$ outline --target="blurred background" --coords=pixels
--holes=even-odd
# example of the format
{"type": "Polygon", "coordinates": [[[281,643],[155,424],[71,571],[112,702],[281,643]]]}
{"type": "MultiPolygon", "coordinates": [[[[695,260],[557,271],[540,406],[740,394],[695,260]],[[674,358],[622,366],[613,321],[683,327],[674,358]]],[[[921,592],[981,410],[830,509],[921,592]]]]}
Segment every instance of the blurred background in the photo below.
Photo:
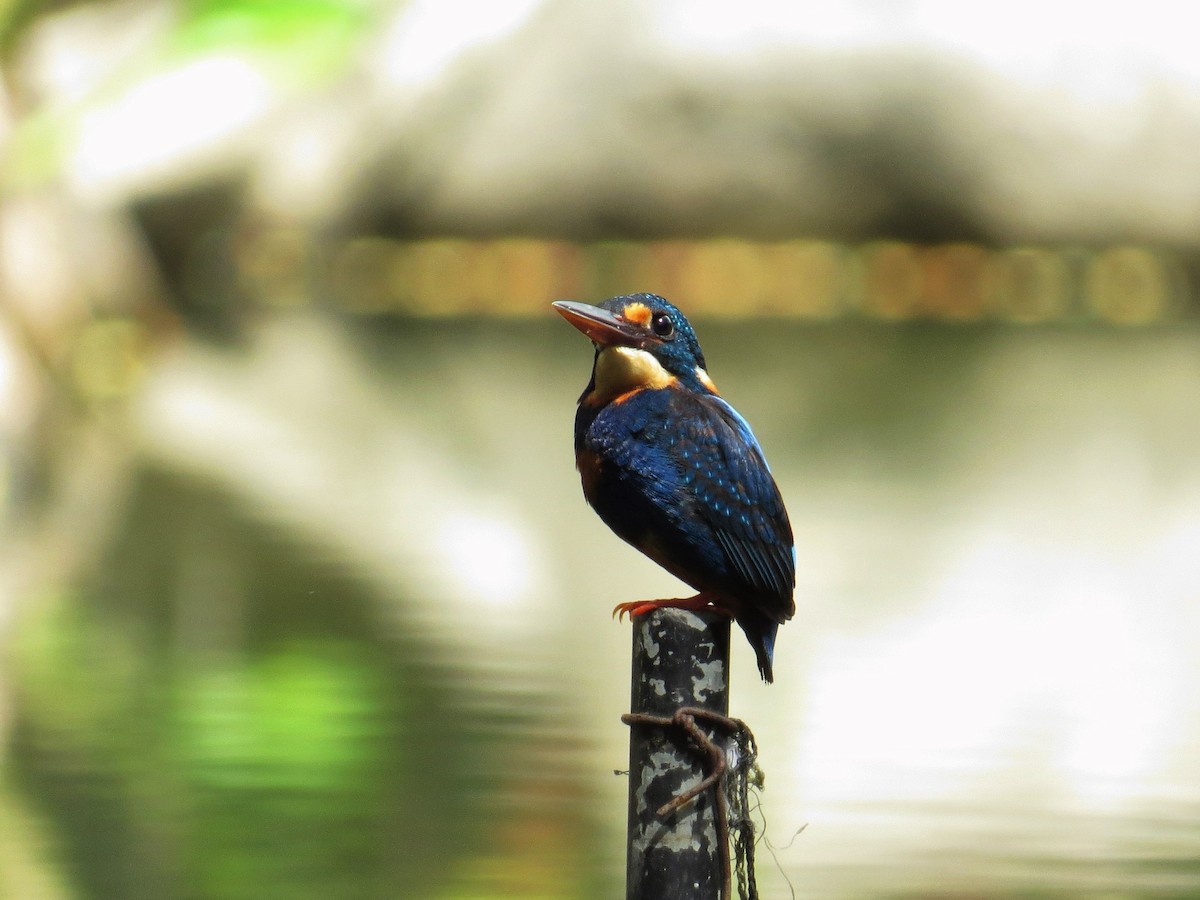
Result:
{"type": "Polygon", "coordinates": [[[776,685],[760,685],[745,642],[734,640],[733,711],[757,731],[765,773],[758,872],[764,898],[1200,897],[1200,60],[1196,14],[1183,4],[920,0],[724,4],[678,0],[174,0],[3,2],[0,10],[0,898],[582,898],[622,896],[624,840],[628,627],[609,620],[615,602],[679,594],[680,585],[613,537],[582,502],[571,451],[574,404],[588,377],[592,349],[547,304],[645,290],[666,294],[693,318],[717,384],[756,428],[787,499],[798,542],[798,616],[779,636],[776,685]]]}

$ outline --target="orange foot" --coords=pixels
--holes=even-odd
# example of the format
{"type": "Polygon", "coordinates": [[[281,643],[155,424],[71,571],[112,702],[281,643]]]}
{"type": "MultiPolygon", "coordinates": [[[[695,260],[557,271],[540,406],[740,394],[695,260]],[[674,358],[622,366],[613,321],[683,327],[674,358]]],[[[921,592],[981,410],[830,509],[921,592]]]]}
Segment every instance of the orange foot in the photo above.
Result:
{"type": "Polygon", "coordinates": [[[612,615],[622,621],[627,614],[632,618],[662,608],[682,609],[696,612],[705,611],[715,612],[726,615],[732,618],[733,614],[729,610],[715,604],[707,594],[701,593],[692,597],[663,599],[648,601],[635,601],[622,603],[615,606],[612,615]]]}

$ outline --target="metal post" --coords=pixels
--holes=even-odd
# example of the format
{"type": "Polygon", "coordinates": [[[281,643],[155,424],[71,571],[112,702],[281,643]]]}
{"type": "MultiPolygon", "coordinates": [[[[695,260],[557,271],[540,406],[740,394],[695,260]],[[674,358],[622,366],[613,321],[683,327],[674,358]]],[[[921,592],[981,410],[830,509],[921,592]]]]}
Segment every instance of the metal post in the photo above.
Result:
{"type": "MultiPolygon", "coordinates": [[[[692,743],[683,730],[636,723],[631,726],[627,866],[627,900],[718,900],[721,892],[721,848],[718,843],[713,796],[708,790],[663,818],[655,811],[702,781],[712,766],[703,751],[692,743]]],[[[681,707],[697,707],[725,716],[728,712],[728,670],[730,623],[728,616],[671,609],[661,609],[633,618],[632,713],[669,718],[681,707]]]]}

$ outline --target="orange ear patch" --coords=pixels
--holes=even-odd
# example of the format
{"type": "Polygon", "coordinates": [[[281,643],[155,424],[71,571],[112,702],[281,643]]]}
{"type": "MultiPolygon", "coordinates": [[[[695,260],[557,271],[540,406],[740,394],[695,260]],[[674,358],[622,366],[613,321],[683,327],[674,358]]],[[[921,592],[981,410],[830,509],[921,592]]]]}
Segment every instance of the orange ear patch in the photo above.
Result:
{"type": "Polygon", "coordinates": [[[639,302],[634,302],[625,306],[622,312],[622,317],[627,321],[645,328],[649,328],[651,319],[651,310],[646,304],[639,302]]]}
{"type": "Polygon", "coordinates": [[[705,369],[701,367],[696,367],[695,373],[700,383],[713,393],[719,395],[718,389],[705,369]]]}

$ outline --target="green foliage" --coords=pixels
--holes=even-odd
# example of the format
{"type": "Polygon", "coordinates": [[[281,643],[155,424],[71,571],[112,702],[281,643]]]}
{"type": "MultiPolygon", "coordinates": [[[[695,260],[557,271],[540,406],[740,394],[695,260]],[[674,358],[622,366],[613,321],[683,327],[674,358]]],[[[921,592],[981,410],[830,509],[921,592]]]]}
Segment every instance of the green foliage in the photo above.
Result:
{"type": "Polygon", "coordinates": [[[265,789],[356,792],[365,789],[374,737],[370,724],[382,719],[376,675],[335,648],[310,643],[296,647],[286,647],[245,667],[204,669],[184,678],[179,690],[177,733],[185,770],[194,784],[217,790],[265,789]]]}
{"type": "Polygon", "coordinates": [[[47,598],[48,613],[31,617],[18,633],[13,652],[23,699],[46,726],[71,735],[71,745],[81,753],[108,753],[125,741],[129,733],[111,728],[113,722],[130,718],[136,685],[137,666],[134,642],[129,632],[106,628],[99,630],[75,596],[47,598]]]}
{"type": "Polygon", "coordinates": [[[175,710],[179,761],[193,804],[189,817],[191,830],[186,859],[187,883],[214,897],[312,897],[351,896],[368,892],[369,872],[379,870],[378,844],[371,839],[387,813],[381,788],[384,745],[379,739],[382,689],[376,673],[334,642],[308,642],[300,646],[286,646],[243,667],[201,670],[182,678],[175,710]]]}
{"type": "MultiPolygon", "coordinates": [[[[215,57],[238,57],[280,91],[303,91],[332,80],[350,64],[363,39],[377,22],[382,5],[374,0],[260,0],[251,3],[234,0],[187,0],[172,24],[121,57],[98,67],[99,74],[81,91],[73,95],[31,98],[16,105],[21,111],[13,126],[7,151],[0,163],[0,186],[10,190],[37,186],[54,180],[78,138],[81,124],[91,112],[119,102],[147,85],[195,61],[215,57]]],[[[0,52],[20,43],[21,37],[41,16],[60,12],[58,5],[10,4],[7,9],[0,0],[0,52]]]]}
{"type": "Polygon", "coordinates": [[[164,671],[139,643],[137,626],[97,615],[77,601],[62,603],[23,631],[16,655],[24,712],[14,744],[24,779],[61,824],[78,880],[88,896],[151,896],[160,891],[173,895],[182,884],[199,896],[231,898],[371,896],[394,848],[384,839],[396,784],[386,758],[402,750],[394,739],[398,712],[394,696],[385,697],[381,672],[336,638],[286,644],[244,661],[164,671]],[[150,845],[159,847],[150,860],[140,858],[150,845]]]}
{"type": "Polygon", "coordinates": [[[367,0],[260,0],[251,4],[234,0],[193,0],[185,5],[185,15],[174,38],[174,48],[186,57],[220,53],[243,53],[274,64],[271,69],[284,81],[306,82],[329,74],[344,64],[357,40],[373,22],[373,4],[367,0]]]}

